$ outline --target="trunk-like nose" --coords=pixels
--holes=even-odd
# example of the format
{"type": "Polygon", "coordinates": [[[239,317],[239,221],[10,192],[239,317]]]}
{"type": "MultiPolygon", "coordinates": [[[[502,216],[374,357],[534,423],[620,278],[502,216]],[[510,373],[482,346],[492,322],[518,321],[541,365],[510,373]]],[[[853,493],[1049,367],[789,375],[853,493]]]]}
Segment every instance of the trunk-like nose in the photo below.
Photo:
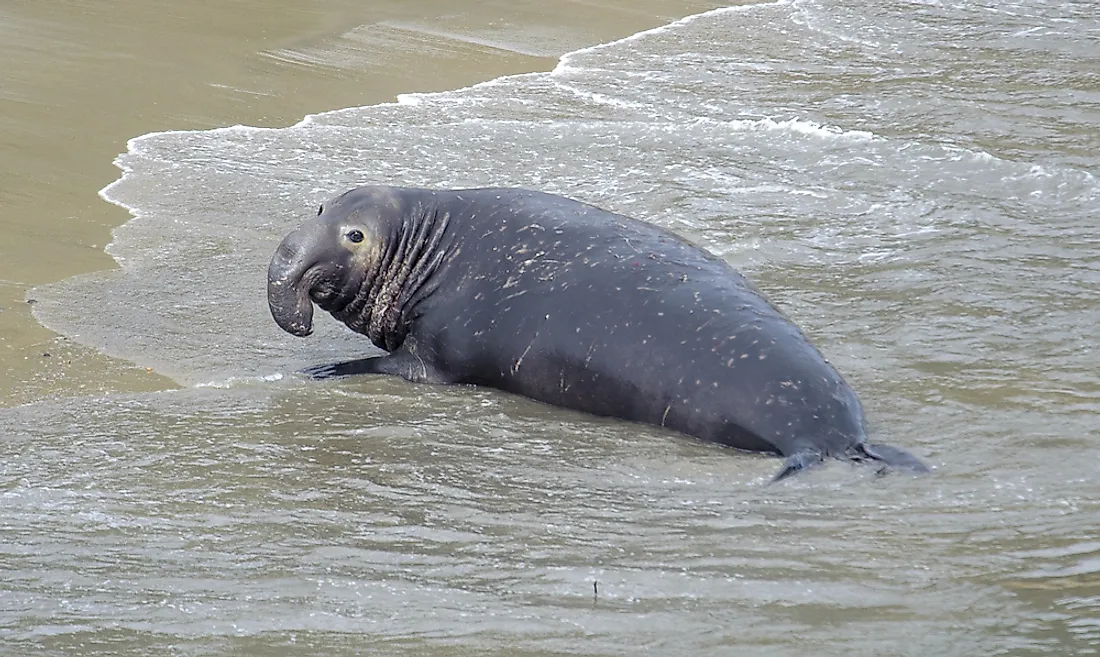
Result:
{"type": "Polygon", "coordinates": [[[300,228],[286,236],[277,249],[269,265],[268,272],[268,296],[269,308],[274,319],[282,329],[296,336],[303,337],[310,335],[312,331],[313,303],[310,298],[309,284],[306,280],[306,274],[314,264],[309,256],[310,249],[306,248],[304,237],[300,228]]]}

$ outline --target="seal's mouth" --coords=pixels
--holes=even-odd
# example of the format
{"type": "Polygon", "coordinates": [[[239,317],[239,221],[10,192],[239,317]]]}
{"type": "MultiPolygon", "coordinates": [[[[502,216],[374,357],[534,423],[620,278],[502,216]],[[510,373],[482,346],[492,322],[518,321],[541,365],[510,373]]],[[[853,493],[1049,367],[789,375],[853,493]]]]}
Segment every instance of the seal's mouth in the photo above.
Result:
{"type": "Polygon", "coordinates": [[[338,296],[337,291],[330,285],[320,285],[310,289],[309,294],[312,301],[325,310],[329,310],[328,306],[333,299],[338,296]]]}
{"type": "Polygon", "coordinates": [[[323,310],[330,313],[338,313],[349,305],[356,295],[355,289],[347,285],[337,284],[341,280],[342,268],[327,268],[322,271],[315,267],[304,276],[303,286],[308,290],[309,298],[323,310]]]}

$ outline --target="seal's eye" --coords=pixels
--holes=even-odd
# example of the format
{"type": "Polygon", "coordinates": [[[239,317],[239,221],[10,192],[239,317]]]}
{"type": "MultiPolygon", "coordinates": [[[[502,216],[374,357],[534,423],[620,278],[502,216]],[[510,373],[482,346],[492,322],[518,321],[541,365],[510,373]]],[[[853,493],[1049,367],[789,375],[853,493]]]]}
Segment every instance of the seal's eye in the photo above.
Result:
{"type": "Polygon", "coordinates": [[[323,213],[323,205],[320,205],[317,213],[318,216],[323,213]]]}
{"type": "Polygon", "coordinates": [[[353,229],[346,234],[346,236],[351,242],[356,243],[361,243],[364,239],[364,235],[361,231],[357,229],[353,229]]]}

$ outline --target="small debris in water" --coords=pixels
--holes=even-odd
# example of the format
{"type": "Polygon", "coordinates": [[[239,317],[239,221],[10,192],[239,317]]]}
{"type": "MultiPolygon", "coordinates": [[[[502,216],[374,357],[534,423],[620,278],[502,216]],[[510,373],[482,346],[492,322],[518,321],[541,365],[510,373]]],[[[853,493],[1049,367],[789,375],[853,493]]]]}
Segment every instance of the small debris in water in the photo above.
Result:
{"type": "Polygon", "coordinates": [[[43,358],[47,358],[51,357],[51,354],[48,352],[43,352],[42,355],[43,358]]]}

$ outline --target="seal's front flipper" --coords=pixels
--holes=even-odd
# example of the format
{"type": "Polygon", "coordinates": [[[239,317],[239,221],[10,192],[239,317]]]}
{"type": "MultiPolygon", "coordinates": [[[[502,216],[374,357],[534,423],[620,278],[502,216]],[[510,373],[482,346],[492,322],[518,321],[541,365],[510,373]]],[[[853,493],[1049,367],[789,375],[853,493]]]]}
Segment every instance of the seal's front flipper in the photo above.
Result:
{"type": "Polygon", "coordinates": [[[930,472],[929,468],[912,454],[902,449],[882,444],[861,444],[858,449],[866,456],[883,463],[892,468],[916,474],[921,474],[930,472]]]}
{"type": "Polygon", "coordinates": [[[408,352],[400,350],[386,355],[304,368],[298,371],[312,379],[319,380],[365,374],[384,374],[398,376],[414,383],[450,383],[451,381],[430,364],[408,352]]]}
{"type": "Polygon", "coordinates": [[[385,356],[374,357],[314,366],[301,369],[299,373],[315,380],[321,380],[370,373],[389,373],[378,371],[378,361],[385,360],[385,356]]]}
{"type": "Polygon", "coordinates": [[[823,461],[823,457],[821,453],[814,451],[802,451],[792,454],[787,458],[783,467],[772,479],[771,483],[778,481],[806,469],[820,465],[823,461]]]}

